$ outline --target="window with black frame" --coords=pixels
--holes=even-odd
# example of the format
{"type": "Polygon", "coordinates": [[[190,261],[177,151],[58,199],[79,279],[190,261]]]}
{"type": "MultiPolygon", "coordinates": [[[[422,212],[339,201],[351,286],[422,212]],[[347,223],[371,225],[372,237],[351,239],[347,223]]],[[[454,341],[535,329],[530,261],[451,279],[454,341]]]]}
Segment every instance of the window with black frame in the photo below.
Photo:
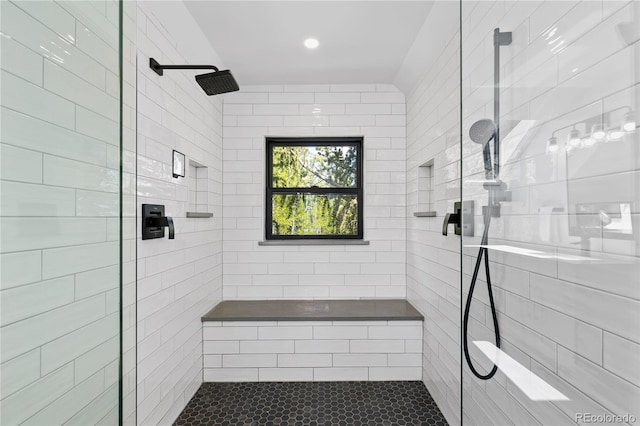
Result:
{"type": "Polygon", "coordinates": [[[363,239],[362,137],[311,138],[267,138],[266,193],[266,205],[265,236],[267,240],[308,239],[363,239]]]}

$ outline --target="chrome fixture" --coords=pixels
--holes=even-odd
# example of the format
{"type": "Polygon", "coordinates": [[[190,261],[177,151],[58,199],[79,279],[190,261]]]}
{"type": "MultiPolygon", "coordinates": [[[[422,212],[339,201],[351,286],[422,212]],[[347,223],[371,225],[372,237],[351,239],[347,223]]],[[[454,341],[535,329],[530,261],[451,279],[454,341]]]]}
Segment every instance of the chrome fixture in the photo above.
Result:
{"type": "Polygon", "coordinates": [[[470,129],[469,134],[472,141],[483,146],[483,152],[485,175],[485,179],[493,179],[493,170],[489,142],[496,137],[496,126],[492,120],[488,119],[481,119],[473,124],[470,129]]]}
{"type": "Polygon", "coordinates": [[[574,148],[580,146],[582,141],[581,140],[579,131],[574,128],[570,132],[567,141],[569,147],[574,148]]]}
{"type": "Polygon", "coordinates": [[[606,132],[604,129],[604,125],[602,124],[594,124],[592,127],[591,136],[594,140],[599,141],[604,140],[606,136],[606,132]]]}
{"type": "Polygon", "coordinates": [[[623,125],[623,130],[630,133],[631,132],[635,131],[637,127],[637,124],[634,116],[631,110],[630,111],[626,113],[625,118],[623,125]]]}
{"type": "Polygon", "coordinates": [[[571,128],[567,137],[566,150],[570,151],[577,148],[593,146],[600,142],[615,142],[624,139],[625,135],[631,133],[635,132],[638,127],[633,111],[627,106],[616,108],[597,116],[589,118],[585,120],[570,123],[553,131],[547,142],[547,153],[551,153],[557,151],[557,139],[556,134],[565,129],[571,128]],[[626,110],[622,124],[616,124],[612,118],[613,114],[621,110],[626,110]],[[584,129],[585,132],[590,132],[583,137],[578,129],[584,129]]]}
{"type": "Polygon", "coordinates": [[[607,135],[607,141],[618,141],[624,138],[624,134],[625,136],[625,132],[622,127],[621,129],[614,129],[608,132],[607,135]]]}

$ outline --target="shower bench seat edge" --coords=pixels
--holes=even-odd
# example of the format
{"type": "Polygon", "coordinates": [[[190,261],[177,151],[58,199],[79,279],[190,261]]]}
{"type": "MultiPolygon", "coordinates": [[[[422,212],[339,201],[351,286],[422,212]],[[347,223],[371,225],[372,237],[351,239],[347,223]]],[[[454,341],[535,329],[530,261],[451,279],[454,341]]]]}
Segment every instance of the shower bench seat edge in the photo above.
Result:
{"type": "Polygon", "coordinates": [[[401,299],[335,300],[227,300],[219,303],[201,318],[203,322],[208,321],[316,321],[320,320],[331,321],[368,321],[377,320],[410,321],[421,321],[425,318],[407,300],[401,299]]]}
{"type": "Polygon", "coordinates": [[[203,329],[203,372],[205,382],[312,381],[331,381],[422,380],[422,351],[423,317],[408,301],[401,299],[377,299],[373,300],[276,300],[222,301],[202,317],[203,329]]]}

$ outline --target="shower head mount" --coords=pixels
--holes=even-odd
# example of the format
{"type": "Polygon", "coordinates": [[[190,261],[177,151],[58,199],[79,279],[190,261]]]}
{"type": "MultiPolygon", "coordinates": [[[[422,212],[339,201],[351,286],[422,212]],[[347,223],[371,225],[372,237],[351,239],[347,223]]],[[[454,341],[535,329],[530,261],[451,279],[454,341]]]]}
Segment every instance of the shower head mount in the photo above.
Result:
{"type": "Polygon", "coordinates": [[[224,70],[220,71],[216,66],[210,65],[160,65],[155,59],[150,58],[149,64],[150,68],[160,76],[163,76],[163,71],[167,69],[190,70],[195,69],[199,70],[203,69],[214,70],[212,72],[195,76],[196,81],[205,92],[209,96],[238,91],[239,87],[235,79],[229,70],[224,70]]]}

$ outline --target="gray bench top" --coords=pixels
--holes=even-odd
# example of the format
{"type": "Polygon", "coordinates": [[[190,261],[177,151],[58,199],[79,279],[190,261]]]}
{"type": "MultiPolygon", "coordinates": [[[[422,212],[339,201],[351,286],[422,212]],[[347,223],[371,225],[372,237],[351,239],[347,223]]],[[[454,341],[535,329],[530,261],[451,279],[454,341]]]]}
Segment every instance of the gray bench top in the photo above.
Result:
{"type": "Polygon", "coordinates": [[[250,301],[222,301],[202,317],[202,321],[313,321],[322,320],[345,321],[398,320],[423,320],[423,316],[407,300],[389,299],[381,299],[377,300],[272,300],[250,301]]]}

